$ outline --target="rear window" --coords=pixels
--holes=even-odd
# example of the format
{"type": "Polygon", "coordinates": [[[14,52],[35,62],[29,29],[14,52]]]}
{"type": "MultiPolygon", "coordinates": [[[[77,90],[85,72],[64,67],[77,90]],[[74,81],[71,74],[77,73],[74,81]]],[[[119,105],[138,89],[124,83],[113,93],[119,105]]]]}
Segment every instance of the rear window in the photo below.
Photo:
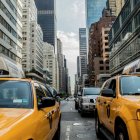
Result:
{"type": "Polygon", "coordinates": [[[84,89],[84,95],[99,95],[100,91],[100,88],[88,88],[84,89]]]}
{"type": "Polygon", "coordinates": [[[31,87],[29,82],[15,81],[0,81],[0,108],[32,108],[33,104],[32,106],[31,90],[31,87]]]}

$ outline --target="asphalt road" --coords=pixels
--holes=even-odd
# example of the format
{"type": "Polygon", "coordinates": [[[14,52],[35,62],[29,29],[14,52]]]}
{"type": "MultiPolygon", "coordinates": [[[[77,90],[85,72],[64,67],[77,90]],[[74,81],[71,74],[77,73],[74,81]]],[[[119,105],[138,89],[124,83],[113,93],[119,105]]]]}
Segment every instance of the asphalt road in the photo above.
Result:
{"type": "Polygon", "coordinates": [[[73,100],[70,101],[62,101],[61,104],[62,117],[61,120],[61,140],[100,140],[98,139],[97,139],[95,131],[95,123],[94,116],[92,115],[87,115],[83,117],[82,118],[76,109],[75,111],[74,102],[73,100]]]}

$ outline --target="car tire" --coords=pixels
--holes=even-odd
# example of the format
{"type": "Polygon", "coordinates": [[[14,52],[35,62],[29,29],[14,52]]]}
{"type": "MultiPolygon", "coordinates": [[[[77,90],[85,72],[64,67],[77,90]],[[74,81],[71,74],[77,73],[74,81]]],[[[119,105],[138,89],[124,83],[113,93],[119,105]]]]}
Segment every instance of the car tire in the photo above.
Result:
{"type": "Polygon", "coordinates": [[[121,123],[121,124],[117,126],[115,136],[115,140],[129,140],[129,138],[128,134],[127,129],[124,123],[121,123]]]}
{"type": "Polygon", "coordinates": [[[75,102],[75,108],[77,111],[78,107],[78,106],[75,102]]]}
{"type": "Polygon", "coordinates": [[[53,140],[60,140],[60,128],[61,130],[60,125],[60,120],[58,126],[58,127],[56,132],[53,138],[53,140]]]}
{"type": "Polygon", "coordinates": [[[85,114],[83,110],[80,111],[81,117],[84,117],[85,114]]]}
{"type": "Polygon", "coordinates": [[[98,115],[96,112],[95,119],[95,128],[96,134],[98,138],[101,138],[102,134],[100,130],[101,126],[98,115]]]}

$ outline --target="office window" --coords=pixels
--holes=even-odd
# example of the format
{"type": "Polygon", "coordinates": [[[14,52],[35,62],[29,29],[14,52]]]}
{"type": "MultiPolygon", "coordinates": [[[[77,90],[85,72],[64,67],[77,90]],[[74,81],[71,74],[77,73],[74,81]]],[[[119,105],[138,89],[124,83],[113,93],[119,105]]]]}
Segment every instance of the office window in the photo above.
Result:
{"type": "Polygon", "coordinates": [[[121,14],[122,18],[122,23],[123,23],[131,12],[131,8],[130,1],[126,4],[128,5],[125,5],[125,7],[122,12],[121,14]]]}
{"type": "Polygon", "coordinates": [[[104,66],[103,68],[101,65],[100,70],[104,70],[104,66]]]}
{"type": "Polygon", "coordinates": [[[135,29],[137,29],[140,25],[140,10],[138,13],[134,18],[135,25],[135,29]]]}

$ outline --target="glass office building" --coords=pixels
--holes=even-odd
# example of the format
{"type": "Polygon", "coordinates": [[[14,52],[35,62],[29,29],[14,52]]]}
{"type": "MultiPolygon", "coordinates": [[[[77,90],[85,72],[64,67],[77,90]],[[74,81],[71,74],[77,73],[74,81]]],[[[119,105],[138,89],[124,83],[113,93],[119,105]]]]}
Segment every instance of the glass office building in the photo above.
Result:
{"type": "Polygon", "coordinates": [[[113,25],[110,31],[109,36],[109,45],[111,53],[110,54],[110,71],[111,75],[121,74],[125,66],[134,61],[140,58],[140,0],[126,0],[125,3],[125,4],[116,20],[113,25]]]}
{"type": "Polygon", "coordinates": [[[86,0],[86,25],[89,29],[91,27],[89,26],[93,23],[98,21],[102,15],[102,11],[106,6],[106,0],[86,0]]]}
{"type": "Polygon", "coordinates": [[[83,74],[87,74],[87,51],[86,36],[86,28],[80,28],[79,31],[79,47],[80,61],[80,75],[82,79],[83,74]]]}
{"type": "Polygon", "coordinates": [[[38,22],[40,25],[43,31],[43,40],[44,42],[48,42],[50,44],[54,46],[56,45],[56,7],[55,9],[56,4],[55,0],[35,0],[36,5],[38,10],[38,22]]]}

